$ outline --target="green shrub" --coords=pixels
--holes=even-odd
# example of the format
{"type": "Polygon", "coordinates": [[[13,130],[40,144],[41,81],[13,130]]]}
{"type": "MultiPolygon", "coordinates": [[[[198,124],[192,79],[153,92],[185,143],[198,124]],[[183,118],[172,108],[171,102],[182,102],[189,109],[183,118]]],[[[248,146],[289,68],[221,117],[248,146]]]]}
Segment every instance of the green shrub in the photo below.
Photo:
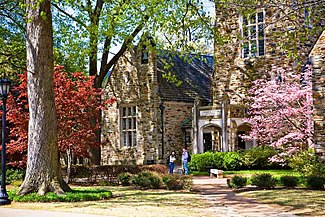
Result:
{"type": "Polygon", "coordinates": [[[277,181],[271,174],[267,173],[264,173],[260,174],[254,174],[251,179],[251,184],[256,186],[260,188],[267,189],[274,188],[276,184],[277,181]]]}
{"type": "Polygon", "coordinates": [[[213,168],[222,169],[223,169],[224,153],[225,152],[215,152],[213,155],[212,160],[213,164],[212,162],[213,168]]]}
{"type": "Polygon", "coordinates": [[[234,175],[228,183],[227,181],[228,187],[233,188],[238,188],[245,187],[247,184],[247,178],[245,177],[235,175],[235,177],[234,175]]]}
{"type": "MultiPolygon", "coordinates": [[[[6,183],[9,184],[10,184],[17,181],[22,181],[24,179],[25,173],[26,171],[22,169],[14,168],[7,168],[6,171],[6,183]]],[[[0,177],[0,182],[1,180],[1,175],[0,177]]],[[[1,167],[1,163],[0,165],[1,167]]]]}
{"type": "Polygon", "coordinates": [[[219,167],[218,169],[229,170],[240,170],[242,165],[240,154],[237,152],[224,152],[223,155],[223,161],[222,168],[219,167]]]}
{"type": "Polygon", "coordinates": [[[176,174],[172,174],[164,176],[163,176],[162,180],[164,184],[168,190],[191,190],[193,182],[191,176],[187,176],[176,174]]]}
{"type": "Polygon", "coordinates": [[[213,163],[213,159],[214,153],[212,152],[206,152],[204,153],[192,155],[191,162],[189,162],[189,169],[195,171],[207,171],[207,167],[210,166],[214,166],[213,163]]]}
{"type": "Polygon", "coordinates": [[[292,188],[297,186],[299,181],[299,178],[295,176],[291,176],[285,175],[287,176],[281,176],[280,179],[281,184],[283,184],[283,186],[287,187],[292,188]]]}
{"type": "Polygon", "coordinates": [[[246,150],[242,150],[235,152],[207,152],[199,154],[192,155],[192,160],[189,164],[190,170],[195,171],[199,171],[203,172],[208,170],[206,169],[209,167],[228,171],[231,170],[254,169],[273,169],[284,168],[278,163],[270,162],[269,159],[270,158],[278,153],[278,151],[271,147],[256,147],[246,150]]]}
{"type": "Polygon", "coordinates": [[[292,157],[289,160],[289,166],[296,171],[300,173],[305,177],[312,176],[316,176],[319,174],[325,174],[325,167],[323,163],[321,163],[318,157],[311,148],[310,150],[306,151],[301,151],[297,153],[292,157]]]}
{"type": "Polygon", "coordinates": [[[274,148],[270,147],[254,147],[252,148],[247,150],[241,151],[241,160],[243,164],[243,169],[277,169],[281,167],[282,168],[278,163],[274,163],[269,161],[269,157],[270,158],[278,153],[274,148]]]}
{"type": "Polygon", "coordinates": [[[316,190],[320,190],[324,189],[325,179],[325,177],[321,176],[308,176],[306,180],[306,182],[307,188],[316,190]]]}
{"type": "Polygon", "coordinates": [[[66,195],[58,195],[54,193],[50,192],[44,195],[38,195],[37,193],[33,193],[22,196],[17,196],[17,191],[10,190],[8,191],[9,199],[10,199],[17,202],[72,202],[87,201],[102,200],[111,198],[112,194],[111,191],[99,189],[73,189],[72,192],[67,192],[66,195]]]}
{"type": "Polygon", "coordinates": [[[131,184],[131,180],[132,174],[128,173],[122,173],[118,175],[119,184],[120,182],[121,184],[121,185],[125,186],[129,186],[131,184]]]}
{"type": "Polygon", "coordinates": [[[143,171],[138,174],[133,176],[132,179],[132,184],[133,184],[140,187],[148,189],[148,188],[153,189],[157,189],[161,187],[162,182],[161,178],[156,174],[155,173],[143,171]]]}

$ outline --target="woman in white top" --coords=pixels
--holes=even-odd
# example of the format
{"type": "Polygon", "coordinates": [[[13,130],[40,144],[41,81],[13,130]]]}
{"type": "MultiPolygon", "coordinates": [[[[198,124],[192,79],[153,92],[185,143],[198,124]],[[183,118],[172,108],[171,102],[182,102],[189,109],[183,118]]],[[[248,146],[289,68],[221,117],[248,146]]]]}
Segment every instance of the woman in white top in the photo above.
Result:
{"type": "Polygon", "coordinates": [[[169,170],[170,168],[169,173],[172,174],[173,174],[174,167],[174,163],[176,160],[176,155],[174,151],[172,151],[172,152],[168,159],[169,161],[169,170]]]}

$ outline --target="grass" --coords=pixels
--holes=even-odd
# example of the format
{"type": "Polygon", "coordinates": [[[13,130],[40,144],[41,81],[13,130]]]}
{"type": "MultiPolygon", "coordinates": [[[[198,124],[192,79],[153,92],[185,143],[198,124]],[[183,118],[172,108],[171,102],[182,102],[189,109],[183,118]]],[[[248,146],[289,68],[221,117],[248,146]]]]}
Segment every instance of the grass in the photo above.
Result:
{"type": "Polygon", "coordinates": [[[190,174],[194,176],[207,176],[210,174],[208,172],[194,171],[190,171],[190,174]]]}
{"type": "Polygon", "coordinates": [[[243,170],[239,171],[224,171],[224,177],[229,178],[233,177],[235,175],[243,176],[248,178],[248,184],[251,184],[251,179],[250,179],[252,175],[257,174],[268,173],[272,175],[273,177],[277,179],[277,183],[278,187],[280,185],[281,187],[280,181],[280,177],[283,176],[293,176],[298,177],[298,186],[303,186],[305,185],[305,181],[301,175],[301,174],[292,170],[243,170]]]}
{"type": "Polygon", "coordinates": [[[325,191],[310,190],[300,189],[278,189],[274,190],[263,190],[243,192],[238,194],[238,195],[246,197],[252,198],[260,202],[270,204],[276,204],[282,206],[289,207],[291,213],[299,215],[316,217],[317,216],[325,216],[325,191]]]}
{"type": "MultiPolygon", "coordinates": [[[[107,200],[93,201],[83,201],[70,203],[64,202],[42,203],[36,203],[14,202],[7,208],[31,209],[52,210],[59,211],[85,213],[120,217],[139,216],[145,217],[158,216],[172,217],[173,216],[188,216],[186,217],[204,216],[211,217],[215,215],[213,211],[200,195],[186,191],[170,191],[161,189],[157,190],[138,190],[130,187],[116,186],[102,186],[98,188],[110,191],[113,193],[113,197],[107,200]]],[[[95,189],[98,187],[79,187],[77,188],[85,190],[90,189],[95,189]]]]}
{"type": "Polygon", "coordinates": [[[69,202],[88,201],[101,200],[110,198],[112,195],[111,191],[100,189],[94,189],[90,188],[86,189],[78,188],[74,188],[71,192],[67,192],[66,195],[59,195],[50,192],[44,195],[38,195],[37,193],[33,193],[22,196],[18,196],[17,193],[17,189],[9,190],[8,193],[10,199],[17,202],[69,202]]]}
{"type": "Polygon", "coordinates": [[[278,177],[286,175],[299,176],[301,175],[299,173],[292,170],[242,170],[240,171],[224,171],[224,175],[226,176],[231,175],[237,175],[250,176],[254,174],[269,173],[273,175],[273,176],[277,178],[278,177]]]}

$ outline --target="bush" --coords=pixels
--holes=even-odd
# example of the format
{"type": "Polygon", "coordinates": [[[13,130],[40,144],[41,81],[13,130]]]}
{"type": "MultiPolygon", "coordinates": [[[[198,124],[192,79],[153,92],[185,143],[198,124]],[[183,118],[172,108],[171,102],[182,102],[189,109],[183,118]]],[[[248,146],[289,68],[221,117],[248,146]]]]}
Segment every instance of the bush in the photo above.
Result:
{"type": "Polygon", "coordinates": [[[271,174],[267,173],[264,173],[260,174],[254,174],[251,179],[251,184],[256,186],[260,188],[267,189],[274,188],[276,184],[277,181],[274,177],[273,178],[271,174]]]}
{"type": "Polygon", "coordinates": [[[167,165],[159,164],[155,164],[151,165],[144,165],[141,167],[141,171],[146,171],[155,172],[159,174],[168,174],[169,170],[169,167],[167,165]]]}
{"type": "Polygon", "coordinates": [[[121,184],[121,185],[125,186],[129,186],[131,183],[131,179],[132,175],[129,173],[122,173],[118,175],[119,184],[120,182],[121,184]]]}
{"type": "Polygon", "coordinates": [[[297,186],[299,181],[299,178],[295,176],[290,176],[286,175],[288,176],[281,176],[280,179],[281,184],[283,184],[283,186],[291,188],[293,188],[297,186]]]}
{"type": "Polygon", "coordinates": [[[322,164],[313,150],[308,150],[310,151],[301,151],[297,153],[292,157],[290,158],[289,162],[289,166],[296,171],[300,173],[305,177],[313,176],[317,176],[319,174],[325,174],[325,168],[324,164],[322,164]]]}
{"type": "Polygon", "coordinates": [[[277,169],[281,167],[282,168],[278,163],[270,162],[269,159],[270,158],[278,153],[274,148],[270,147],[253,147],[253,148],[243,151],[241,151],[241,160],[243,164],[244,169],[277,169]]]}
{"type": "Polygon", "coordinates": [[[269,161],[269,157],[270,158],[278,153],[278,151],[271,147],[256,147],[246,150],[242,150],[235,152],[207,152],[199,154],[192,155],[192,160],[189,164],[190,170],[195,171],[201,171],[199,172],[207,171],[207,168],[210,167],[223,170],[230,170],[253,169],[273,169],[284,168],[280,164],[273,162],[269,161]]]}
{"type": "MultiPolygon", "coordinates": [[[[222,169],[225,170],[240,170],[242,165],[240,154],[237,152],[224,152],[223,155],[223,160],[222,169]]],[[[217,167],[219,170],[220,168],[219,166],[219,168],[217,167]]]]}
{"type": "Polygon", "coordinates": [[[214,153],[212,152],[204,152],[206,153],[192,155],[191,162],[188,163],[189,167],[190,170],[197,171],[207,171],[207,167],[210,166],[214,166],[213,163],[213,159],[214,153]]]}
{"type": "Polygon", "coordinates": [[[247,178],[245,177],[235,175],[235,176],[231,178],[231,179],[228,183],[228,187],[233,188],[238,188],[245,187],[247,184],[247,178]]]}
{"type": "Polygon", "coordinates": [[[191,190],[193,182],[191,177],[177,174],[172,174],[164,176],[163,176],[162,180],[168,190],[191,190]]]}
{"type": "MultiPolygon", "coordinates": [[[[12,182],[22,181],[24,179],[25,173],[26,171],[22,169],[14,168],[7,168],[6,171],[6,183],[9,184],[14,183],[12,182]]],[[[0,182],[1,180],[1,175],[0,177],[0,182]]],[[[1,167],[1,163],[0,165],[1,167]]]]}
{"type": "Polygon", "coordinates": [[[151,172],[143,171],[136,175],[134,175],[131,182],[135,185],[140,187],[148,189],[148,188],[153,189],[157,189],[161,187],[162,181],[160,177],[156,174],[151,172]]]}
{"type": "Polygon", "coordinates": [[[323,190],[324,188],[325,181],[325,177],[321,176],[308,176],[306,182],[307,188],[317,190],[323,190]]]}
{"type": "Polygon", "coordinates": [[[72,202],[87,201],[102,200],[111,198],[112,194],[111,191],[99,189],[91,189],[87,188],[89,189],[73,189],[72,192],[67,192],[66,195],[58,195],[54,193],[50,192],[45,194],[46,195],[38,195],[37,193],[33,193],[22,196],[17,196],[17,191],[9,190],[8,193],[10,199],[17,202],[72,202]]]}

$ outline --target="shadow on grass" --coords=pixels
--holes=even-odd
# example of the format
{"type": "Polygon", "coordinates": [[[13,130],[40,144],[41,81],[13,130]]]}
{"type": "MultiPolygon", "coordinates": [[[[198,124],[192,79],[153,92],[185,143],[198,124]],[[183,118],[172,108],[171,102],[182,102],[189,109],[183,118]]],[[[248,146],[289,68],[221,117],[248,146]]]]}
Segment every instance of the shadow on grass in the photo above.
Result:
{"type": "Polygon", "coordinates": [[[258,190],[248,189],[236,191],[240,196],[244,196],[256,200],[256,201],[268,204],[276,204],[281,206],[290,207],[292,212],[300,215],[307,216],[325,216],[325,198],[324,200],[325,190],[310,190],[302,188],[300,189],[292,189],[278,188],[273,190],[258,190]]]}

